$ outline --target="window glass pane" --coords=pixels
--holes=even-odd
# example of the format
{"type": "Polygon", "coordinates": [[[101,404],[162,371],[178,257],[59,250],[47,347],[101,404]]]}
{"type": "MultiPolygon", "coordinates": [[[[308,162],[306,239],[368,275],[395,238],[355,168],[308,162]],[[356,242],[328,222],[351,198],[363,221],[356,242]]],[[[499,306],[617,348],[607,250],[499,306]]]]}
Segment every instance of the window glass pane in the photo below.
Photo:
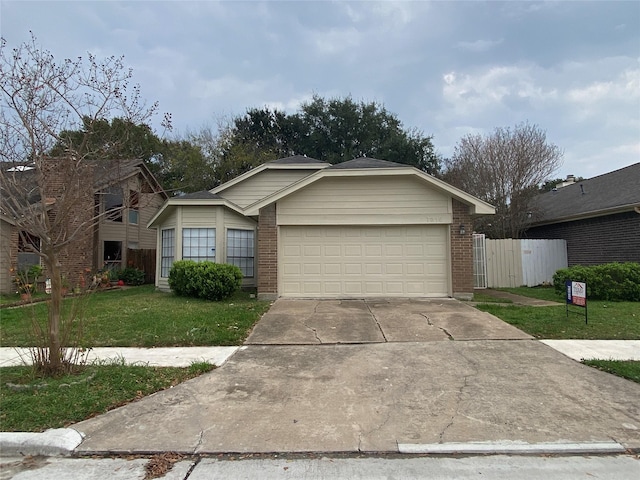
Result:
{"type": "Polygon", "coordinates": [[[107,219],[116,222],[122,222],[123,196],[122,188],[117,187],[111,187],[104,193],[104,207],[107,219]]]}
{"type": "Polygon", "coordinates": [[[161,258],[161,277],[166,278],[168,277],[171,268],[174,260],[175,238],[175,229],[166,229],[162,231],[161,258]]]}
{"type": "Polygon", "coordinates": [[[204,261],[210,261],[215,262],[215,228],[184,228],[182,231],[183,237],[182,260],[192,260],[197,262],[204,261]]]}
{"type": "Polygon", "coordinates": [[[254,277],[254,239],[255,232],[252,230],[247,230],[229,229],[227,232],[227,263],[238,266],[241,270],[244,277],[254,277]]]}
{"type": "Polygon", "coordinates": [[[128,216],[129,224],[136,225],[138,224],[139,220],[139,212],[136,210],[129,209],[128,216]]]}

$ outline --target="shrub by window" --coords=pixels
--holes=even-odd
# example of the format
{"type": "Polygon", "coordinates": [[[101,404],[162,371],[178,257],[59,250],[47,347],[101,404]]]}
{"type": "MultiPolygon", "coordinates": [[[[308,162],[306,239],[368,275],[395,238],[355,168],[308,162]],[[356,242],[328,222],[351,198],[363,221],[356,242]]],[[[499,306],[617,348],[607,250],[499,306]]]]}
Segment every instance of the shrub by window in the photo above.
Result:
{"type": "Polygon", "coordinates": [[[243,274],[237,266],[226,264],[217,264],[209,261],[195,262],[191,260],[182,260],[174,262],[169,275],[168,282],[170,287],[176,295],[217,301],[227,298],[240,288],[243,274]]]}

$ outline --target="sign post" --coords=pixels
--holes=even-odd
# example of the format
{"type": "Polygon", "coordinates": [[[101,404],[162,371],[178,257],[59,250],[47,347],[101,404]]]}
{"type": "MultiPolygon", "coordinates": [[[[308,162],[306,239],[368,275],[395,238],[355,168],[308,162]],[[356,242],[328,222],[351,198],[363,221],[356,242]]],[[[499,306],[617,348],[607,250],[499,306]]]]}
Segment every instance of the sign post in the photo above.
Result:
{"type": "MultiPolygon", "coordinates": [[[[569,305],[575,305],[584,308],[585,316],[585,324],[588,324],[587,295],[587,285],[583,282],[576,282],[569,280],[565,281],[566,299],[566,313],[568,319],[569,313],[569,305]]],[[[577,312],[570,312],[573,313],[580,314],[577,312]]]]}

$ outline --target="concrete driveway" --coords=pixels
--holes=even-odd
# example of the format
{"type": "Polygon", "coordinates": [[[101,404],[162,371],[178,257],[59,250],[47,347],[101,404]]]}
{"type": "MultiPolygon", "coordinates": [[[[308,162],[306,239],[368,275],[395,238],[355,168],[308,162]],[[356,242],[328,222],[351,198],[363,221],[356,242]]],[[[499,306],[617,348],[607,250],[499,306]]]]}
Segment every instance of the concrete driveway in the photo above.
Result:
{"type": "Polygon", "coordinates": [[[259,323],[245,345],[222,368],[73,426],[87,436],[77,450],[78,454],[106,453],[144,453],[170,451],[205,454],[239,452],[387,452],[460,451],[464,442],[486,453],[523,447],[537,453],[578,445],[582,452],[600,452],[597,446],[640,449],[640,385],[582,365],[487,314],[483,314],[460,302],[446,300],[416,301],[387,300],[363,301],[279,301],[259,323]]]}
{"type": "Polygon", "coordinates": [[[491,315],[454,299],[441,299],[431,300],[409,299],[327,300],[293,300],[279,299],[256,325],[245,343],[249,345],[291,345],[347,343],[422,342],[445,340],[501,340],[532,339],[529,335],[491,315]]]}

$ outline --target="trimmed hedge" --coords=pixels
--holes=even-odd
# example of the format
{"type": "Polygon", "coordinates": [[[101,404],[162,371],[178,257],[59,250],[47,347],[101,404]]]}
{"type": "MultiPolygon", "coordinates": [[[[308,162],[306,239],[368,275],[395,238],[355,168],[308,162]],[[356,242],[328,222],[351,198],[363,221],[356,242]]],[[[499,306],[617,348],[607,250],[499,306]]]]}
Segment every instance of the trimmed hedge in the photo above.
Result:
{"type": "Polygon", "coordinates": [[[229,264],[219,264],[207,261],[201,262],[196,262],[189,260],[175,261],[169,273],[168,282],[170,287],[176,295],[181,296],[199,298],[216,301],[230,297],[241,287],[242,275],[240,268],[229,264]]]}
{"type": "Polygon", "coordinates": [[[554,287],[557,292],[564,294],[566,280],[578,281],[587,283],[587,296],[591,299],[613,301],[640,301],[640,263],[613,263],[591,266],[584,266],[580,265],[558,270],[554,275],[553,280],[554,287]]]}

